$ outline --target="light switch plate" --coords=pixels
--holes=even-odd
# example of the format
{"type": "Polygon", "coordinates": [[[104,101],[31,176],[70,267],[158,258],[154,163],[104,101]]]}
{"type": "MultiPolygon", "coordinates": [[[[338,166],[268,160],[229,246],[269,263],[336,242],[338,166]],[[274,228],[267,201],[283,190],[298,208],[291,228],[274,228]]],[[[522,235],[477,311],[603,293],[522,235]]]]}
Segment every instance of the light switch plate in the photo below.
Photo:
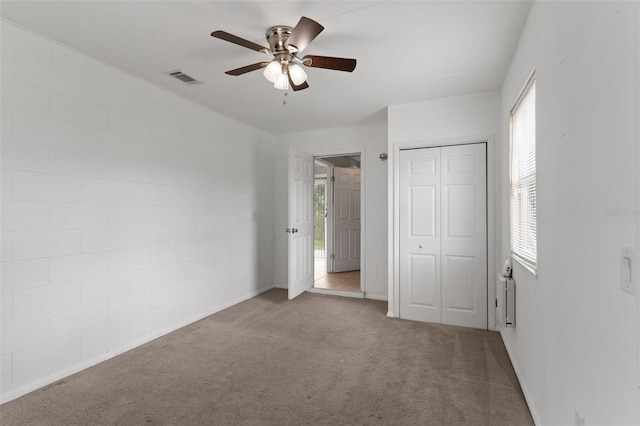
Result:
{"type": "Polygon", "coordinates": [[[636,294],[636,283],[638,280],[638,260],[636,256],[636,252],[634,248],[625,247],[620,250],[620,285],[622,290],[631,294],[636,294]]]}

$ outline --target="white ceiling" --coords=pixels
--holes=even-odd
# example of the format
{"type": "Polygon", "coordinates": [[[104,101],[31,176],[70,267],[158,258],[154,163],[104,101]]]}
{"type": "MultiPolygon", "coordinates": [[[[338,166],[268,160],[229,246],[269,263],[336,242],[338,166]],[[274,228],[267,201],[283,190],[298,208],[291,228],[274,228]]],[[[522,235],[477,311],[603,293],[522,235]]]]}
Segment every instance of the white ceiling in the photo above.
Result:
{"type": "Polygon", "coordinates": [[[500,88],[531,5],[531,1],[448,1],[94,1],[2,1],[0,13],[3,18],[209,107],[221,113],[274,134],[289,133],[320,128],[353,126],[384,118],[388,105],[495,90],[500,88]],[[265,46],[264,31],[272,25],[295,25],[302,15],[318,21],[326,28],[305,50],[304,54],[357,58],[359,64],[353,73],[307,68],[309,89],[288,94],[286,106],[282,104],[284,92],[273,88],[258,71],[236,77],[225,75],[223,71],[270,59],[271,57],[209,36],[212,31],[221,29],[265,46]],[[187,85],[165,74],[177,67],[205,84],[187,85]]]}

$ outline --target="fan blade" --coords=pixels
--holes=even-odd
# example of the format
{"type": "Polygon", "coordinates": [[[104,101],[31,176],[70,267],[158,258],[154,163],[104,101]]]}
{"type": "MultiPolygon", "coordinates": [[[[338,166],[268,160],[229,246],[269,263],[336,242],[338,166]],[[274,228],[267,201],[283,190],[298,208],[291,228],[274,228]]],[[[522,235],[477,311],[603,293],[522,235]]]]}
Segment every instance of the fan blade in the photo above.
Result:
{"type": "Polygon", "coordinates": [[[225,74],[236,76],[238,76],[249,72],[254,71],[267,66],[270,62],[258,62],[260,63],[256,63],[235,69],[231,70],[225,72],[225,74]]]}
{"type": "Polygon", "coordinates": [[[260,45],[250,41],[231,34],[224,31],[219,30],[211,33],[211,36],[223,40],[245,47],[256,51],[266,53],[271,53],[269,48],[260,45]]]}
{"type": "Polygon", "coordinates": [[[355,69],[357,63],[356,59],[342,58],[321,56],[311,55],[306,55],[303,59],[303,64],[307,66],[312,67],[336,70],[351,72],[355,69]]]}
{"type": "Polygon", "coordinates": [[[317,22],[303,16],[299,21],[284,44],[285,47],[289,49],[289,51],[293,53],[300,52],[305,49],[310,42],[316,38],[319,33],[323,31],[324,27],[317,22]]]}
{"type": "Polygon", "coordinates": [[[288,76],[289,80],[289,84],[293,91],[296,91],[303,90],[309,87],[308,83],[306,81],[301,84],[296,86],[293,82],[290,76],[288,76]]]}

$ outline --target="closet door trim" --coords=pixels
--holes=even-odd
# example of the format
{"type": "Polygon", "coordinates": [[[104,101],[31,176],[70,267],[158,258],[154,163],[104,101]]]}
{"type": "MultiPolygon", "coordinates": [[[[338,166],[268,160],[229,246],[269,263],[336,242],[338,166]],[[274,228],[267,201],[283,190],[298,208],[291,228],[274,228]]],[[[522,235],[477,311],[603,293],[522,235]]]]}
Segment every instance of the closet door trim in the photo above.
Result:
{"type": "Polygon", "coordinates": [[[400,307],[399,288],[400,262],[399,225],[399,153],[401,149],[412,149],[472,144],[477,143],[486,143],[487,173],[487,304],[488,330],[496,330],[495,315],[495,289],[493,278],[498,270],[496,264],[500,263],[499,244],[495,243],[501,241],[501,234],[508,231],[501,225],[496,226],[496,218],[499,213],[495,208],[496,194],[502,194],[506,189],[496,187],[496,178],[502,171],[496,169],[495,155],[496,151],[496,143],[494,134],[472,136],[432,139],[406,140],[396,141],[390,140],[388,144],[388,208],[387,212],[388,228],[388,266],[387,270],[388,292],[388,309],[387,316],[399,318],[400,307]]]}

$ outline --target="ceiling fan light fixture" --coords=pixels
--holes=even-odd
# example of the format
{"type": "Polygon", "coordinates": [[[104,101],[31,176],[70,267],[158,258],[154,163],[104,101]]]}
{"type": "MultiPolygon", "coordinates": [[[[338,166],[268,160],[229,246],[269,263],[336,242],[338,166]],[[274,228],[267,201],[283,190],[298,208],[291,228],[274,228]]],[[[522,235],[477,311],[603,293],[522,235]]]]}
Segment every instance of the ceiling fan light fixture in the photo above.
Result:
{"type": "Polygon", "coordinates": [[[289,85],[288,76],[286,73],[282,73],[277,79],[274,84],[274,88],[282,90],[288,90],[289,89],[289,85]]]}
{"type": "Polygon", "coordinates": [[[354,71],[356,64],[356,59],[311,55],[307,55],[302,58],[296,57],[325,29],[322,25],[312,19],[302,16],[295,27],[281,25],[270,27],[265,34],[269,46],[268,48],[221,30],[213,31],[210,36],[259,52],[268,53],[274,57],[270,62],[263,61],[226,71],[227,75],[238,76],[264,68],[263,75],[277,89],[299,91],[309,88],[307,81],[307,75],[302,66],[350,72],[354,71]]]}
{"type": "Polygon", "coordinates": [[[307,74],[301,66],[297,64],[293,64],[289,66],[288,71],[292,81],[295,86],[302,85],[307,79],[307,74]]]}
{"type": "Polygon", "coordinates": [[[274,60],[268,64],[263,73],[265,77],[269,82],[276,83],[276,82],[280,76],[284,75],[281,64],[279,60],[274,60]]]}

